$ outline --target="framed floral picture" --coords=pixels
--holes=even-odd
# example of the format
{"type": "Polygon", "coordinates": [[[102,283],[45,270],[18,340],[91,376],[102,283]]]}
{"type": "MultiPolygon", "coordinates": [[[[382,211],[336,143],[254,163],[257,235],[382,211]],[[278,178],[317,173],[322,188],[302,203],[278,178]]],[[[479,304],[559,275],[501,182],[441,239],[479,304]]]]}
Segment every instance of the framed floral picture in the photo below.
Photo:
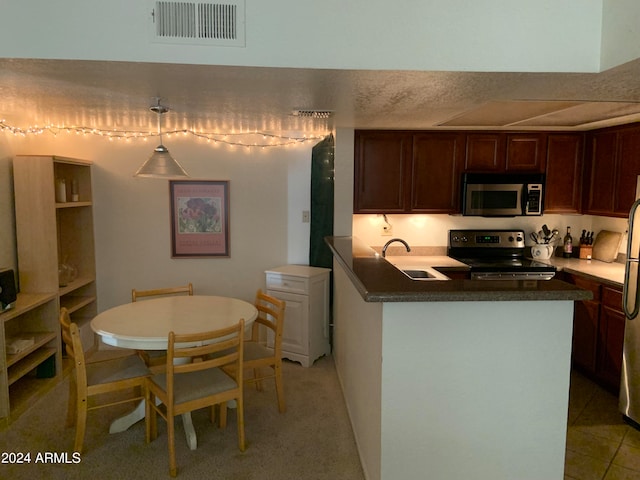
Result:
{"type": "Polygon", "coordinates": [[[184,258],[229,257],[229,181],[189,180],[169,180],[170,193],[172,258],[184,258]]]}

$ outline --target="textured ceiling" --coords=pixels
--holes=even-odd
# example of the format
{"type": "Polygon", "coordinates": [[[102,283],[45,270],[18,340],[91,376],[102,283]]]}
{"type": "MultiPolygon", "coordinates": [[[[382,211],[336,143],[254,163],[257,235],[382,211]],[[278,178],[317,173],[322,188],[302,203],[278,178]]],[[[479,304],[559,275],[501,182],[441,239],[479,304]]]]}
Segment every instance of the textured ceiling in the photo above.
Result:
{"type": "Polygon", "coordinates": [[[588,129],[640,119],[640,59],[599,74],[557,73],[510,73],[326,70],[56,60],[0,59],[0,118],[10,125],[22,128],[47,124],[111,129],[154,130],[157,118],[148,110],[155,96],[172,109],[164,120],[165,128],[185,128],[223,131],[318,132],[342,127],[351,128],[423,129],[448,128],[588,129]],[[295,117],[290,113],[296,109],[332,110],[334,114],[330,120],[295,117]]]}

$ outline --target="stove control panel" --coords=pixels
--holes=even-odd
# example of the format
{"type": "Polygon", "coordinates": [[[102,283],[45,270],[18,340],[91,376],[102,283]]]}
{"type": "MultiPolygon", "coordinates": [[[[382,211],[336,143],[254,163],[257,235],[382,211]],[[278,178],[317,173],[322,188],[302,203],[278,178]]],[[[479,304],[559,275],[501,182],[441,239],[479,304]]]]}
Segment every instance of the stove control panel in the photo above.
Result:
{"type": "Polygon", "coordinates": [[[467,248],[525,248],[525,235],[523,230],[450,230],[449,235],[449,247],[454,248],[466,247],[467,248]]]}

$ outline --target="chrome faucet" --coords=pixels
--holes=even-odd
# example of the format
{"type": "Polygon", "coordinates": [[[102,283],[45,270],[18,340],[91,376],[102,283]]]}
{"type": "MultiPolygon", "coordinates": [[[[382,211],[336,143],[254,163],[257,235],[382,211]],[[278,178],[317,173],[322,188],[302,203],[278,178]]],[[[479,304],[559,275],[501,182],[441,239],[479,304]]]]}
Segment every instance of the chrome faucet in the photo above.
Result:
{"type": "Polygon", "coordinates": [[[386,257],[386,251],[390,244],[394,242],[401,242],[406,248],[407,252],[411,252],[411,249],[407,242],[402,239],[398,238],[394,238],[390,240],[383,246],[382,251],[382,258],[386,257]]]}

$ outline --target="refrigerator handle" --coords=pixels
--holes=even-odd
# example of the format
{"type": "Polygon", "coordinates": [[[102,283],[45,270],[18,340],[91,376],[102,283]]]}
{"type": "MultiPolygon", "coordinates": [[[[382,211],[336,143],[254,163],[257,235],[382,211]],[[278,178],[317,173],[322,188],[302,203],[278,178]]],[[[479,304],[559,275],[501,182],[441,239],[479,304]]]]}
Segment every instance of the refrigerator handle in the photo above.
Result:
{"type": "Polygon", "coordinates": [[[640,305],[638,301],[639,291],[640,284],[630,285],[630,270],[631,272],[630,263],[638,263],[640,260],[637,256],[633,256],[639,252],[632,252],[633,236],[635,229],[635,215],[636,211],[640,205],[640,200],[636,200],[631,208],[629,216],[629,231],[627,241],[627,255],[625,273],[625,277],[623,287],[623,309],[627,318],[631,320],[636,318],[640,310],[640,305]],[[631,294],[633,297],[633,308],[628,308],[628,301],[631,294]]]}

